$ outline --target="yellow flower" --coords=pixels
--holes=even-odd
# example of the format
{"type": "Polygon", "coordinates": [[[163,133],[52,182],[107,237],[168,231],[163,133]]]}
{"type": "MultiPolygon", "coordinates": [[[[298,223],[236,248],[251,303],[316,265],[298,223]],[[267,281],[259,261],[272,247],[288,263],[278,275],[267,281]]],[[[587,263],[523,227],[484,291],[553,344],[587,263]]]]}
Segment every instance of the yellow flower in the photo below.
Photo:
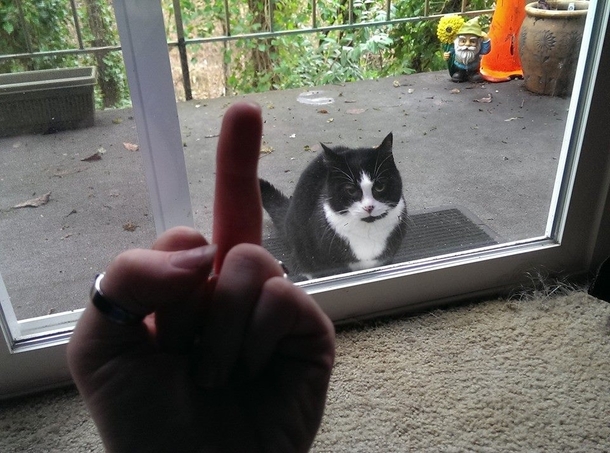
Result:
{"type": "Polygon", "coordinates": [[[437,32],[437,36],[441,42],[445,44],[449,44],[453,42],[457,34],[465,22],[465,21],[461,16],[457,15],[448,15],[441,18],[438,25],[437,32]]]}

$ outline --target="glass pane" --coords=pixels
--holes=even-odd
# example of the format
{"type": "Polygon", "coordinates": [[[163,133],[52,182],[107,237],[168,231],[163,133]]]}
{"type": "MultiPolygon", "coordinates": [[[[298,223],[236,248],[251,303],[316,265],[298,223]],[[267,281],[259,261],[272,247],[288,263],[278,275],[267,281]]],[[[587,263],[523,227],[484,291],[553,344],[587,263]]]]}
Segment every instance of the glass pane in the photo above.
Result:
{"type": "MultiPolygon", "coordinates": [[[[346,31],[332,31],[319,35],[280,36],[267,42],[259,40],[228,46],[230,62],[225,82],[228,92],[264,91],[268,88],[290,88],[299,73],[303,87],[247,94],[247,98],[263,106],[265,124],[259,174],[294,202],[316,204],[286,221],[280,218],[274,225],[269,215],[265,215],[265,245],[292,270],[294,279],[333,274],[389,263],[404,262],[493,245],[544,236],[566,130],[577,62],[589,2],[555,2],[549,16],[559,12],[560,28],[553,28],[552,18],[536,18],[538,26],[533,32],[516,24],[495,34],[513,40],[507,47],[498,39],[491,45],[507,59],[514,58],[521,39],[525,59],[532,56],[523,76],[499,84],[469,74],[459,83],[445,68],[407,75],[396,72],[391,76],[353,82],[362,75],[384,74],[395,42],[373,49],[371,41],[395,37],[394,30],[414,33],[402,25],[349,35],[352,50],[361,44],[359,57],[346,52],[346,31]],[[401,245],[391,258],[383,254],[395,233],[388,219],[394,215],[394,226],[402,221],[400,209],[385,211],[384,204],[393,208],[399,201],[402,193],[408,210],[401,245]],[[326,159],[335,170],[330,178],[324,169],[311,176],[302,193],[296,192],[297,183],[310,163],[326,159]],[[392,162],[372,148],[380,146],[389,133],[393,134],[392,151],[396,169],[389,165],[383,166],[379,180],[374,177],[379,161],[392,162]],[[362,167],[356,158],[345,158],[345,148],[367,148],[374,157],[362,167]],[[575,4],[574,18],[567,18],[569,3],[575,4]],[[258,58],[259,50],[270,49],[264,62],[258,58]],[[537,59],[545,62],[542,69],[534,67],[537,59]],[[368,214],[369,206],[378,206],[368,214]]],[[[209,235],[213,180],[210,174],[220,120],[227,106],[236,99],[198,99],[179,107],[196,225],[209,235]]],[[[426,40],[442,55],[434,21],[426,40]]],[[[489,30],[490,16],[483,16],[478,23],[483,30],[489,30]]],[[[274,30],[282,29],[278,18],[274,30]]],[[[219,64],[219,74],[228,69],[219,64]]]]}
{"type": "Polygon", "coordinates": [[[155,235],[135,125],[129,105],[129,99],[121,54],[115,50],[99,50],[119,46],[111,8],[104,1],[88,0],[72,10],[69,2],[14,2],[9,8],[10,21],[26,25],[10,30],[4,25],[4,34],[0,34],[0,46],[6,54],[0,62],[0,222],[0,271],[18,320],[83,308],[92,278],[120,251],[132,247],[149,246],[155,235]],[[98,51],[85,55],[77,51],[81,46],[98,51]],[[32,58],[23,56],[31,52],[37,54],[32,58]],[[10,59],[7,55],[22,55],[10,59]]]}
{"type": "MultiPolygon", "coordinates": [[[[491,243],[511,241],[544,235],[570,100],[566,98],[537,96],[524,90],[522,80],[498,85],[453,85],[444,72],[330,86],[306,92],[300,89],[252,95],[248,98],[259,103],[264,109],[265,127],[259,174],[288,196],[293,195],[297,183],[305,168],[324,151],[320,142],[328,146],[375,147],[392,131],[394,160],[399,171],[408,212],[407,232],[405,258],[414,259],[491,243]]],[[[210,225],[212,178],[204,178],[212,164],[220,120],[228,102],[224,99],[193,102],[180,107],[182,128],[190,132],[185,138],[185,153],[196,222],[201,229],[209,232],[210,225]]],[[[265,237],[272,240],[267,244],[286,261],[283,244],[276,243],[277,229],[266,215],[265,237]]],[[[330,232],[326,226],[317,225],[317,237],[329,233],[337,242],[336,231],[330,232]]],[[[349,166],[356,177],[362,172],[362,168],[349,166]]],[[[323,211],[310,212],[311,217],[323,215],[323,211]]],[[[385,184],[400,184],[396,178],[385,184]]],[[[359,195],[343,207],[361,199],[359,195]]]]}
{"type": "MultiPolygon", "coordinates": [[[[527,89],[522,79],[504,83],[472,82],[454,83],[445,68],[436,34],[437,21],[419,22],[422,40],[433,50],[434,58],[425,63],[399,51],[397,36],[416,33],[412,23],[346,32],[345,30],[187,45],[187,57],[194,100],[185,103],[178,50],[170,50],[196,227],[210,237],[215,147],[221,118],[227,106],[249,90],[264,92],[247,96],[262,105],[265,117],[265,130],[260,163],[260,175],[290,197],[302,173],[312,161],[323,154],[322,145],[375,148],[392,131],[394,156],[407,208],[405,236],[391,262],[401,262],[544,235],[571,96],[546,96],[527,89]],[[241,95],[233,98],[214,98],[222,93],[241,95]],[[375,80],[354,81],[366,76],[375,80]],[[416,69],[424,72],[406,75],[416,69]]],[[[38,55],[34,58],[2,58],[2,71],[18,74],[31,69],[97,67],[93,126],[90,109],[67,124],[58,124],[53,112],[36,131],[12,130],[20,111],[35,119],[42,106],[24,108],[27,95],[20,92],[6,119],[0,162],[2,166],[0,268],[19,319],[82,307],[82,297],[92,275],[119,251],[131,246],[148,246],[155,235],[139,153],[132,150],[138,139],[130,109],[101,110],[106,104],[121,108],[128,98],[119,53],[110,51],[90,54],[38,55]],[[108,86],[105,75],[119,73],[117,86],[108,86]],[[24,203],[41,206],[14,207],[24,203]]],[[[197,1],[183,6],[184,33],[190,39],[247,31],[290,30],[313,26],[312,14],[328,25],[346,25],[346,8],[338,10],[289,7],[252,11],[232,3],[227,16],[223,2],[214,2],[205,22],[198,15],[197,1]]],[[[10,53],[47,52],[90,46],[101,48],[118,44],[112,13],[104,2],[92,0],[79,4],[76,16],[67,2],[60,2],[46,33],[24,35],[21,28],[13,31],[10,53]]],[[[385,244],[383,234],[360,229],[368,236],[352,248],[335,228],[322,224],[312,229],[313,238],[332,237],[330,244],[321,243],[335,258],[359,248],[362,264],[352,257],[330,266],[333,273],[389,262],[369,250],[377,243],[385,244]]],[[[291,268],[298,269],[298,257],[289,256],[290,238],[278,236],[278,228],[265,216],[265,245],[291,268]]],[[[367,2],[368,11],[354,10],[355,22],[384,17],[386,2],[367,2]]],[[[164,2],[168,37],[175,40],[177,25],[169,2],[164,2]]],[[[326,274],[324,259],[314,256],[315,268],[292,273],[296,280],[305,274],[326,274]]],[[[354,194],[363,192],[360,168],[350,168],[354,194]]],[[[578,29],[564,46],[554,36],[553,47],[578,49],[578,29]]],[[[377,220],[387,215],[373,213],[357,224],[375,229],[377,220]]],[[[384,197],[370,173],[369,201],[384,197]]],[[[30,19],[37,13],[26,9],[21,16],[15,8],[13,22],[30,19]]],[[[392,19],[424,13],[392,10],[392,19]]],[[[396,188],[397,177],[382,180],[385,189],[396,188]]],[[[490,19],[483,15],[480,24],[486,30],[490,19]]],[[[548,34],[533,39],[548,44],[548,34]]],[[[338,213],[335,224],[340,227],[344,214],[338,213]]],[[[492,6],[482,0],[477,9],[492,6]]],[[[319,218],[313,210],[306,218],[319,218]]]]}

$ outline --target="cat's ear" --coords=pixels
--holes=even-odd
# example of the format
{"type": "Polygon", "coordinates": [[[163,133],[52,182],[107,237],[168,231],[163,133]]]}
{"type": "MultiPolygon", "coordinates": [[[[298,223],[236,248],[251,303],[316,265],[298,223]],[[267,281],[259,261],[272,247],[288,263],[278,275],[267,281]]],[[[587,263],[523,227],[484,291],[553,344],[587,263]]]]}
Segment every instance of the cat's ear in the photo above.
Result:
{"type": "Polygon", "coordinates": [[[336,152],[331,148],[322,143],[320,143],[324,152],[325,159],[328,161],[328,160],[333,158],[337,156],[336,152]]]}
{"type": "Polygon", "coordinates": [[[393,139],[393,134],[391,131],[384,139],[378,148],[381,151],[392,153],[393,139]]]}

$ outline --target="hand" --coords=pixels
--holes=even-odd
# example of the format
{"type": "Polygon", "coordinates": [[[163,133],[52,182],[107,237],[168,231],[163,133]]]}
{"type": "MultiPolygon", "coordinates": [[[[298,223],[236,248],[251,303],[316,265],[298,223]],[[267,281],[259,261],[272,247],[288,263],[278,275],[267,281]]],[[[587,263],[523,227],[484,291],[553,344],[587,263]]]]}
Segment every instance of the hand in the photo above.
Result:
{"type": "Polygon", "coordinates": [[[283,270],[268,252],[256,244],[226,245],[234,241],[260,242],[260,236],[248,237],[261,226],[256,219],[243,232],[243,224],[229,221],[251,201],[241,195],[253,192],[261,210],[255,174],[261,135],[260,110],[253,105],[237,104],[228,111],[223,122],[218,152],[217,189],[228,183],[231,176],[227,169],[239,167],[248,175],[231,190],[223,194],[224,204],[215,204],[215,227],[222,226],[224,232],[213,234],[221,243],[212,246],[196,231],[180,226],[161,235],[150,250],[132,250],[122,253],[108,266],[102,285],[103,295],[128,311],[148,316],[137,325],[120,325],[110,320],[89,303],[76,327],[68,348],[68,359],[73,376],[98,428],[107,450],[113,452],[269,451],[286,452],[308,451],[321,421],[334,355],[334,332],[332,324],[310,297],[283,277],[283,270]],[[235,163],[241,153],[254,151],[257,158],[235,163]],[[216,258],[217,278],[208,279],[216,258]]]}

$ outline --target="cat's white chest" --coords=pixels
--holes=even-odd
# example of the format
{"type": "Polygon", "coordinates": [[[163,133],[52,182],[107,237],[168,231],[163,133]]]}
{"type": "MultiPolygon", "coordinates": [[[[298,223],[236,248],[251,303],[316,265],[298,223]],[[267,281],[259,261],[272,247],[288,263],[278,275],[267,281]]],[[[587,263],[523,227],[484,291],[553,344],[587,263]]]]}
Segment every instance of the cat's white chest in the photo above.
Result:
{"type": "Polygon", "coordinates": [[[385,250],[388,238],[400,221],[405,204],[404,199],[401,198],[400,202],[393,208],[384,217],[369,223],[362,220],[363,219],[349,214],[351,213],[340,214],[336,212],[330,207],[328,203],[324,203],[323,207],[326,219],[335,232],[349,244],[352,251],[358,261],[356,263],[352,263],[350,267],[355,270],[371,267],[379,264],[378,259],[385,250]]]}

